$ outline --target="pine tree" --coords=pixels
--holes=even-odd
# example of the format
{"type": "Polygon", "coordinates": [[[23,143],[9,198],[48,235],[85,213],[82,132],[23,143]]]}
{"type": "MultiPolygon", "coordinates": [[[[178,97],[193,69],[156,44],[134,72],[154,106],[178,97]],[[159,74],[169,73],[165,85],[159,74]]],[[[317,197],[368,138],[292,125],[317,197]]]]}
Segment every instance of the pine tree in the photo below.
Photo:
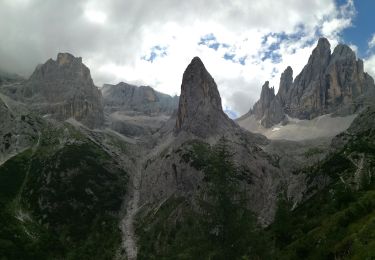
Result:
{"type": "Polygon", "coordinates": [[[200,203],[203,214],[202,219],[203,229],[208,238],[212,252],[210,257],[214,259],[238,259],[246,255],[255,256],[264,250],[259,249],[259,230],[256,226],[256,221],[254,216],[246,206],[246,197],[245,190],[242,190],[238,177],[241,173],[242,169],[236,166],[233,160],[234,153],[229,152],[227,140],[223,138],[211,150],[204,172],[207,180],[207,184],[203,198],[200,203]]]}

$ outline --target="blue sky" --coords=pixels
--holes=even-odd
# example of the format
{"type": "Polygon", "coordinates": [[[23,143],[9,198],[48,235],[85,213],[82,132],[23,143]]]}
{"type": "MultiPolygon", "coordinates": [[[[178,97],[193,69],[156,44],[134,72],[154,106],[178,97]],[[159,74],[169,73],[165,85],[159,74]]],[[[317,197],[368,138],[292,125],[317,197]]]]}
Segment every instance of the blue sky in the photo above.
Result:
{"type": "MultiPolygon", "coordinates": [[[[347,43],[352,43],[358,47],[358,56],[361,58],[365,58],[370,55],[368,43],[371,39],[375,32],[375,1],[371,0],[355,0],[354,4],[357,14],[352,20],[352,26],[342,31],[343,40],[347,43]]],[[[345,0],[337,0],[337,3],[340,5],[346,2],[345,0]]]]}

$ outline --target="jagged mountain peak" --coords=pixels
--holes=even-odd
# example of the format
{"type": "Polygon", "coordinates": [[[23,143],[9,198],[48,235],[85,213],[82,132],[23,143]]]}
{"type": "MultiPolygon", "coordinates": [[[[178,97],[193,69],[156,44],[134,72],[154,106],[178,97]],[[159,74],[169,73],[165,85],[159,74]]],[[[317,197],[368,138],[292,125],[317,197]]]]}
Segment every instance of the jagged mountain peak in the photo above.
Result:
{"type": "Polygon", "coordinates": [[[194,57],[184,72],[181,87],[181,92],[175,129],[176,134],[177,133],[183,130],[191,133],[200,137],[206,137],[215,134],[222,133],[228,127],[235,126],[235,123],[229,119],[222,109],[221,98],[215,81],[207,70],[199,57],[194,57]]]}
{"type": "MultiPolygon", "coordinates": [[[[82,63],[82,57],[76,57],[69,53],[58,53],[56,60],[50,59],[43,64],[38,65],[30,77],[29,81],[37,80],[36,81],[45,79],[54,80],[58,78],[62,78],[75,82],[80,82],[80,86],[85,85],[94,85],[89,69],[86,65],[82,63]]],[[[38,92],[38,90],[34,88],[33,92],[38,92]]]]}

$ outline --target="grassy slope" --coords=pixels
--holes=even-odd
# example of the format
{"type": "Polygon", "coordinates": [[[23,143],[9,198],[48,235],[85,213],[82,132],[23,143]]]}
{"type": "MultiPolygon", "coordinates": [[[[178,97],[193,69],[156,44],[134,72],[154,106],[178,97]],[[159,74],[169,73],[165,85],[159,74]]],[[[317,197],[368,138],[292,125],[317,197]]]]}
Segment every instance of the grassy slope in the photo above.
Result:
{"type": "MultiPolygon", "coordinates": [[[[369,124],[367,130],[364,126],[362,130],[340,135],[348,142],[339,150],[332,154],[328,158],[318,165],[306,170],[311,179],[321,176],[329,176],[332,181],[330,185],[316,194],[301,206],[291,213],[284,223],[275,222],[270,232],[278,225],[291,227],[286,238],[280,247],[277,257],[283,259],[375,259],[375,253],[375,144],[375,132],[369,124]],[[355,181],[355,173],[361,176],[355,181]],[[363,157],[363,164],[359,167],[361,159],[363,157]]],[[[374,114],[368,114],[367,119],[364,115],[354,126],[368,122],[373,122],[374,114]]]]}
{"type": "Polygon", "coordinates": [[[1,211],[1,223],[5,223],[0,228],[0,254],[8,259],[112,259],[121,240],[117,216],[125,191],[127,176],[105,152],[71,127],[66,125],[65,129],[48,127],[42,134],[40,144],[35,152],[28,151],[13,158],[5,163],[0,169],[1,195],[1,202],[4,206],[1,211]],[[15,216],[20,209],[31,217],[22,223],[15,216]]]}
{"type": "Polygon", "coordinates": [[[6,259],[16,259],[37,258],[42,256],[33,250],[37,246],[33,239],[28,234],[29,230],[34,228],[34,225],[28,223],[24,223],[15,217],[17,206],[16,199],[25,177],[28,161],[30,159],[31,151],[27,150],[21,154],[9,160],[0,167],[0,205],[0,255],[6,259]]]}

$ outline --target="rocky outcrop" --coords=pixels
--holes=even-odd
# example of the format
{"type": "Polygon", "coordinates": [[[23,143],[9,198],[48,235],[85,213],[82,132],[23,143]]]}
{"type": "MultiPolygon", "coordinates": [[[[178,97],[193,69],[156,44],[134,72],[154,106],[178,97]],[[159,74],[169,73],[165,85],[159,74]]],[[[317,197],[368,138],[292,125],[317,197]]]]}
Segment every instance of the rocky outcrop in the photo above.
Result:
{"type": "Polygon", "coordinates": [[[49,115],[58,120],[65,120],[72,117],[90,127],[99,127],[103,122],[104,117],[102,103],[102,97],[100,92],[94,84],[90,74],[90,70],[82,63],[82,58],[77,58],[68,53],[59,53],[56,60],[49,59],[46,63],[37,67],[29,79],[25,84],[22,90],[22,96],[25,101],[30,104],[32,109],[37,111],[42,114],[49,115]]]}
{"type": "Polygon", "coordinates": [[[178,96],[172,97],[166,94],[155,91],[154,89],[148,86],[135,86],[122,82],[116,85],[105,84],[102,89],[103,100],[105,108],[110,112],[119,111],[133,111],[140,112],[147,115],[155,115],[161,113],[171,115],[176,108],[177,110],[178,100],[178,96]]]}
{"type": "Polygon", "coordinates": [[[338,113],[341,115],[348,115],[356,112],[364,106],[368,102],[366,97],[375,91],[375,87],[373,79],[368,74],[364,72],[363,61],[357,58],[354,52],[346,45],[341,44],[337,45],[331,54],[330,44],[327,39],[321,38],[310,56],[307,64],[293,82],[293,71],[289,66],[281,76],[279,90],[273,101],[269,102],[269,98],[262,97],[263,89],[260,100],[256,103],[249,114],[254,114],[257,119],[261,120],[261,124],[266,127],[270,127],[282,121],[285,115],[300,119],[311,119],[321,115],[332,113],[338,113]]]}
{"type": "Polygon", "coordinates": [[[184,131],[191,133],[199,137],[206,137],[217,134],[222,134],[226,132],[228,128],[236,127],[235,123],[223,112],[222,108],[221,99],[215,82],[206,69],[202,61],[196,56],[187,67],[183,75],[181,90],[176,123],[174,131],[177,133],[184,131]]]}

